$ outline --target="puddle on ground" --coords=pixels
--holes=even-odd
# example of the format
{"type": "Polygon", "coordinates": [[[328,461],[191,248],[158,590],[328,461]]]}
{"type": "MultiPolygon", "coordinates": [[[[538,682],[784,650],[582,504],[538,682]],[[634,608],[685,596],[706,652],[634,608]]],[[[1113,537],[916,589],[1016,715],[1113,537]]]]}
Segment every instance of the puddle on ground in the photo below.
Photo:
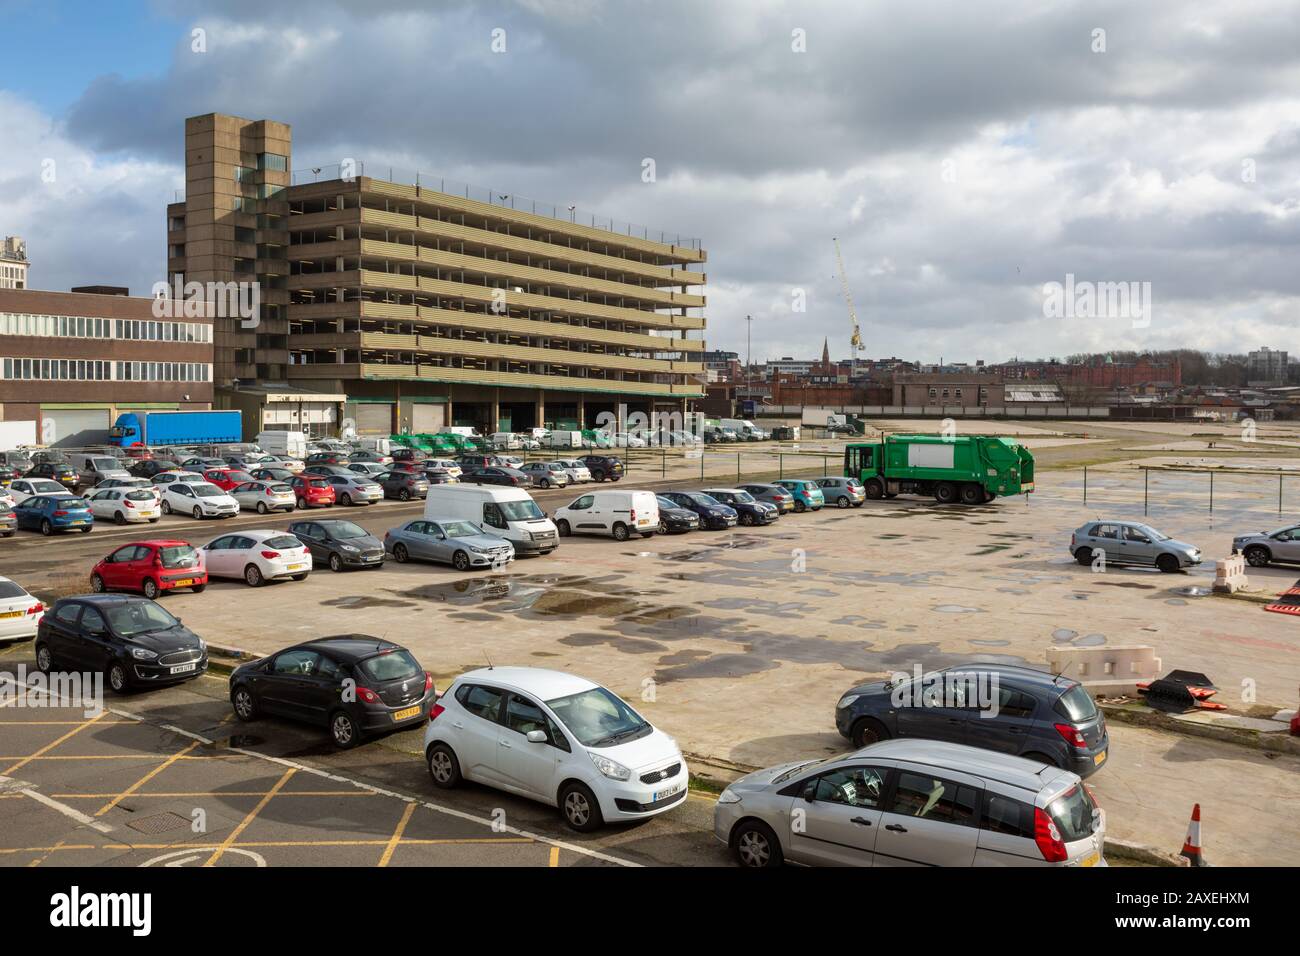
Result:
{"type": "Polygon", "coordinates": [[[1133,589],[1139,589],[1152,590],[1156,589],[1156,585],[1124,581],[1105,581],[1100,580],[1092,582],[1094,586],[1106,586],[1133,589]]]}
{"type": "Polygon", "coordinates": [[[1058,645],[1067,644],[1078,647],[1089,647],[1100,646],[1108,642],[1104,634],[1094,633],[1080,636],[1078,632],[1067,628],[1059,628],[1052,631],[1051,638],[1053,643],[1058,645]]]}
{"type": "Polygon", "coordinates": [[[653,653],[668,650],[665,645],[652,640],[595,632],[580,632],[561,638],[558,643],[573,647],[587,647],[601,645],[607,645],[620,652],[636,654],[653,653]]]}
{"type": "Polygon", "coordinates": [[[1007,640],[981,639],[971,639],[969,643],[980,646],[1008,646],[1011,642],[1007,640]]]}
{"type": "Polygon", "coordinates": [[[409,601],[385,598],[368,595],[352,595],[321,601],[322,606],[337,607],[352,610],[380,607],[415,607],[414,603],[409,601]]]}
{"type": "Polygon", "coordinates": [[[1192,597],[1204,597],[1212,594],[1212,588],[1198,585],[1193,585],[1172,589],[1171,593],[1192,597]]]}
{"type": "Polygon", "coordinates": [[[1186,606],[1188,602],[1180,598],[1173,599],[1164,600],[1165,605],[1178,606],[1186,606]]]}
{"type": "Polygon", "coordinates": [[[818,606],[800,602],[788,602],[784,603],[748,598],[719,598],[711,601],[700,602],[699,606],[719,610],[728,610],[745,611],[753,614],[797,620],[806,614],[818,610],[818,606]]]}
{"type": "Polygon", "coordinates": [[[1013,545],[997,543],[995,544],[986,544],[981,546],[979,550],[970,553],[971,556],[987,556],[1009,550],[1013,545]]]}
{"type": "Polygon", "coordinates": [[[863,629],[883,629],[887,627],[887,622],[877,619],[871,619],[858,615],[846,615],[830,622],[835,625],[855,627],[863,629]]]}
{"type": "Polygon", "coordinates": [[[949,604],[933,606],[930,610],[942,613],[951,613],[955,614],[968,613],[984,613],[983,609],[961,605],[949,604]]]}
{"type": "Polygon", "coordinates": [[[1073,630],[1062,628],[1058,628],[1052,632],[1051,636],[1054,643],[1068,643],[1078,636],[1077,632],[1073,630]]]}

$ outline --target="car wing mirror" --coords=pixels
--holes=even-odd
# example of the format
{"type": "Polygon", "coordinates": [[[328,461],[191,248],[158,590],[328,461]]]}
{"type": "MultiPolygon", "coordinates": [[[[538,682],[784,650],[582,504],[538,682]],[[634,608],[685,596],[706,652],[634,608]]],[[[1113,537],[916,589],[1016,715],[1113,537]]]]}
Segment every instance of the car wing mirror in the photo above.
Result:
{"type": "Polygon", "coordinates": [[[546,743],[548,739],[545,731],[541,730],[531,730],[526,735],[526,739],[531,743],[546,743]]]}

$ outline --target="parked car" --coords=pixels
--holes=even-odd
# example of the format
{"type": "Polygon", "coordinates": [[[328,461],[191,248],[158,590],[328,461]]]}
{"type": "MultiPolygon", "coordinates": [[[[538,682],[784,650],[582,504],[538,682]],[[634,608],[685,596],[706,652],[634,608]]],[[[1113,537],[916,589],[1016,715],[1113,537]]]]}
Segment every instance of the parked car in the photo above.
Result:
{"type": "Polygon", "coordinates": [[[258,467],[271,466],[275,460],[268,455],[258,452],[239,452],[221,456],[228,467],[238,470],[248,471],[258,467]]]}
{"type": "Polygon", "coordinates": [[[685,801],[689,771],[676,743],[609,690],[584,678],[556,671],[522,667],[493,667],[471,671],[457,678],[430,713],[424,739],[426,760],[434,786],[446,789],[471,780],[558,807],[567,825],[587,833],[607,822],[640,820],[665,812],[685,801]]]}
{"type": "Polygon", "coordinates": [[[21,449],[0,451],[0,466],[4,469],[6,474],[18,477],[30,470],[34,463],[29,453],[21,449]]]}
{"type": "Polygon", "coordinates": [[[0,506],[0,537],[12,537],[16,534],[17,528],[17,519],[14,513],[14,504],[5,504],[0,506]]]}
{"type": "Polygon", "coordinates": [[[347,465],[350,461],[349,454],[342,450],[327,450],[309,454],[304,461],[304,466],[317,465],[347,465]]]}
{"type": "Polygon", "coordinates": [[[824,506],[825,500],[822,490],[814,481],[803,479],[782,479],[775,483],[790,492],[794,500],[794,511],[801,513],[809,510],[818,511],[824,506]]]}
{"type": "Polygon", "coordinates": [[[197,473],[201,475],[208,470],[227,467],[225,461],[219,457],[206,457],[196,456],[184,460],[181,464],[181,470],[197,473]]]}
{"type": "Polygon", "coordinates": [[[180,470],[180,464],[174,460],[163,458],[149,458],[136,461],[129,466],[127,470],[132,475],[140,478],[151,479],[160,472],[176,470],[180,470]]]}
{"type": "Polygon", "coordinates": [[[499,467],[504,464],[502,456],[491,454],[466,454],[458,457],[455,462],[466,474],[473,470],[492,467],[499,467]]]}
{"type": "Polygon", "coordinates": [[[352,462],[346,468],[351,472],[372,479],[381,474],[387,473],[390,469],[389,465],[373,462],[352,462]]]}
{"type": "Polygon", "coordinates": [[[527,488],[532,486],[532,479],[525,473],[514,469],[502,467],[485,467],[481,468],[471,468],[465,471],[459,480],[463,483],[500,485],[527,488]]]}
{"type": "Polygon", "coordinates": [[[270,454],[263,456],[260,468],[277,468],[286,470],[292,473],[300,472],[305,466],[304,460],[296,456],[284,454],[270,454]]]}
{"type": "Polygon", "coordinates": [[[491,567],[499,569],[514,560],[514,547],[508,540],[488,533],[476,524],[458,519],[418,519],[386,532],[383,543],[385,552],[392,555],[399,563],[412,559],[436,561],[450,564],[458,570],[465,571],[475,567],[491,567]]]}
{"type": "Polygon", "coordinates": [[[1105,816],[1077,775],[1017,757],[947,742],[899,739],[828,759],[783,764],[743,776],[725,788],[714,809],[714,836],[730,848],[740,866],[775,867],[787,860],[807,865],[862,866],[1104,866],[1105,816]]]}
{"type": "Polygon", "coordinates": [[[298,472],[284,467],[262,467],[250,471],[251,477],[255,480],[286,483],[291,482],[293,478],[297,476],[298,472]]]}
{"type": "Polygon", "coordinates": [[[859,747],[893,737],[936,739],[994,750],[1057,766],[1087,778],[1108,759],[1109,740],[1104,717],[1084,687],[1076,681],[1032,668],[992,663],[979,663],[952,667],[898,682],[874,681],[852,687],[837,701],[835,719],[838,732],[859,747]],[[971,700],[982,691],[991,699],[982,701],[971,700]],[[956,688],[955,694],[942,693],[944,687],[956,688]]]}
{"type": "Polygon", "coordinates": [[[1201,551],[1193,545],[1173,539],[1144,523],[1128,521],[1103,520],[1088,523],[1075,530],[1071,537],[1070,551],[1081,565],[1090,565],[1097,551],[1104,553],[1107,563],[1157,567],[1161,572],[1172,573],[1200,564],[1202,560],[1201,551]]]}
{"type": "Polygon", "coordinates": [[[1272,563],[1300,563],[1300,525],[1290,525],[1266,532],[1250,532],[1233,537],[1232,550],[1243,554],[1247,563],[1254,567],[1265,567],[1272,563]]]}
{"type": "Polygon", "coordinates": [[[104,479],[117,478],[129,478],[130,476],[124,464],[112,455],[88,453],[75,453],[70,458],[70,463],[77,472],[77,488],[95,487],[104,479]]]}
{"type": "Polygon", "coordinates": [[[177,482],[191,484],[208,484],[206,478],[199,472],[181,470],[177,471],[166,471],[155,474],[150,480],[159,489],[160,497],[162,488],[177,482]]]}
{"type": "Polygon", "coordinates": [[[202,555],[184,540],[163,539],[140,541],[121,546],[99,561],[91,571],[91,590],[96,593],[121,590],[139,592],[152,601],[165,592],[178,589],[188,589],[201,594],[209,581],[202,555]]]}
{"type": "Polygon", "coordinates": [[[358,474],[349,464],[338,465],[320,464],[310,464],[305,466],[301,474],[306,475],[312,475],[327,478],[338,475],[347,476],[358,474]]]}
{"type": "Polygon", "coordinates": [[[156,523],[161,515],[159,495],[152,489],[107,488],[94,490],[85,497],[88,506],[95,518],[109,519],[120,525],[145,522],[156,523]]]}
{"type": "Polygon", "coordinates": [[[660,518],[659,532],[664,534],[693,531],[700,527],[700,518],[694,511],[683,508],[670,499],[660,495],[657,499],[660,518]]]}
{"type": "Polygon", "coordinates": [[[281,481],[250,480],[237,486],[230,491],[230,495],[235,499],[241,509],[255,510],[260,514],[266,514],[273,511],[293,511],[297,505],[294,490],[288,483],[281,481]]]}
{"type": "Polygon", "coordinates": [[[430,486],[438,484],[455,484],[459,483],[460,479],[455,477],[445,470],[437,468],[431,468],[415,473],[424,478],[430,486]]]}
{"type": "Polygon", "coordinates": [[[161,507],[164,514],[180,513],[189,515],[197,520],[207,517],[224,518],[235,517],[239,512],[239,503],[232,497],[213,484],[207,482],[195,483],[178,481],[163,487],[161,507]]]}
{"type": "Polygon", "coordinates": [[[210,577],[243,579],[250,587],[259,587],[267,581],[284,578],[300,581],[306,578],[314,565],[308,547],[296,536],[285,531],[267,530],[249,530],[222,535],[201,548],[200,552],[210,577]]]}
{"type": "Polygon", "coordinates": [[[11,482],[6,490],[13,499],[15,504],[19,504],[28,498],[39,495],[59,495],[67,493],[67,488],[65,484],[51,479],[31,478],[24,477],[11,482]]]}
{"type": "Polygon", "coordinates": [[[861,507],[866,499],[865,488],[857,478],[834,477],[825,477],[814,480],[822,491],[824,502],[835,505],[840,508],[861,507]]]}
{"type": "Polygon", "coordinates": [[[37,635],[38,629],[46,609],[43,603],[10,578],[0,575],[0,647],[16,642],[32,639],[37,635]]]}
{"type": "Polygon", "coordinates": [[[580,459],[557,459],[556,462],[564,468],[571,483],[590,483],[593,479],[590,471],[580,459]]]}
{"type": "Polygon", "coordinates": [[[507,432],[496,432],[488,436],[488,440],[493,448],[504,450],[518,450],[523,447],[519,437],[513,433],[507,432]]]}
{"type": "Polygon", "coordinates": [[[75,530],[88,533],[93,529],[94,517],[84,498],[63,492],[59,494],[30,496],[15,505],[14,512],[17,528],[36,530],[47,536],[60,532],[75,530]]]}
{"type": "Polygon", "coordinates": [[[555,510],[554,520],[560,535],[581,534],[612,535],[616,540],[625,541],[634,533],[647,538],[659,531],[660,521],[657,497],[652,491],[595,491],[583,494],[568,505],[555,510]]]}
{"type": "Polygon", "coordinates": [[[402,501],[426,498],[429,487],[429,481],[422,472],[418,473],[399,471],[384,471],[374,476],[374,481],[380,486],[384,498],[395,498],[402,501]]]}
{"type": "Polygon", "coordinates": [[[109,687],[119,695],[140,688],[167,685],[195,678],[206,672],[208,660],[205,642],[157,603],[146,598],[120,594],[89,594],[57,600],[41,621],[35,645],[37,667],[46,673],[63,668],[106,672],[109,687]]]}
{"type": "Polygon", "coordinates": [[[693,512],[699,517],[702,527],[715,530],[722,530],[736,526],[738,519],[738,514],[734,509],[701,492],[663,492],[660,496],[670,500],[679,507],[693,512]]]}
{"type": "Polygon", "coordinates": [[[425,520],[436,521],[454,518],[468,521],[511,542],[517,555],[545,555],[558,547],[558,533],[555,525],[540,508],[528,492],[520,488],[453,484],[431,486],[425,504],[425,520]]]}
{"type": "Polygon", "coordinates": [[[251,475],[245,471],[233,468],[219,468],[206,470],[203,475],[208,482],[228,493],[240,485],[253,480],[251,475]]]}
{"type": "Polygon", "coordinates": [[[132,476],[122,478],[111,478],[105,479],[95,486],[94,491],[110,489],[127,490],[144,490],[149,491],[156,501],[160,501],[161,495],[156,485],[149,479],[132,476]]]}
{"type": "Polygon", "coordinates": [[[298,520],[291,523],[288,530],[308,548],[314,563],[323,563],[328,565],[332,571],[341,572],[346,568],[373,567],[382,566],[385,556],[382,542],[351,521],[339,519],[298,520]]]}
{"type": "Polygon", "coordinates": [[[457,461],[451,459],[427,458],[423,460],[425,471],[434,468],[445,470],[452,478],[459,478],[463,475],[463,470],[457,461]]]}
{"type": "Polygon", "coordinates": [[[364,463],[372,463],[382,465],[387,465],[391,464],[393,459],[389,456],[370,449],[362,449],[352,452],[349,456],[349,464],[364,463]]]}
{"type": "Polygon", "coordinates": [[[70,489],[75,490],[79,485],[79,474],[68,462],[56,462],[46,461],[37,463],[22,477],[32,479],[40,478],[55,481],[63,485],[65,491],[70,489]]]}
{"type": "Polygon", "coordinates": [[[739,524],[751,526],[761,526],[775,522],[780,516],[780,510],[773,504],[759,501],[741,488],[722,488],[718,489],[704,489],[703,493],[732,508],[737,514],[739,524]]]}
{"type": "Polygon", "coordinates": [[[426,453],[418,449],[402,447],[393,450],[392,456],[394,463],[401,462],[417,462],[425,460],[429,457],[426,453]]]}
{"type": "Polygon", "coordinates": [[[622,460],[614,456],[588,454],[578,459],[587,467],[592,478],[596,482],[602,482],[606,480],[617,481],[624,477],[625,469],[622,460]]]}
{"type": "Polygon", "coordinates": [[[334,489],[326,479],[322,477],[303,474],[292,477],[288,482],[295,495],[296,504],[298,509],[305,509],[315,507],[333,507],[336,501],[336,497],[334,489]]]}
{"type": "Polygon", "coordinates": [[[739,485],[739,487],[753,496],[756,500],[775,505],[783,515],[795,510],[794,497],[790,491],[777,484],[759,483],[739,485]]]}
{"type": "Polygon", "coordinates": [[[345,507],[357,504],[373,504],[383,499],[384,495],[382,487],[370,478],[354,473],[343,475],[331,475],[324,478],[334,490],[337,502],[345,507]]]}
{"type": "Polygon", "coordinates": [[[239,666],[230,675],[230,698],[236,717],[245,723],[267,715],[328,727],[333,743],[342,750],[353,747],[370,734],[417,726],[427,720],[437,698],[435,683],[410,652],[402,646],[383,639],[359,634],[350,634],[316,639],[239,666]]]}
{"type": "Polygon", "coordinates": [[[530,476],[534,485],[540,489],[561,488],[567,487],[570,481],[568,470],[560,462],[533,462],[522,465],[518,470],[530,476]]]}

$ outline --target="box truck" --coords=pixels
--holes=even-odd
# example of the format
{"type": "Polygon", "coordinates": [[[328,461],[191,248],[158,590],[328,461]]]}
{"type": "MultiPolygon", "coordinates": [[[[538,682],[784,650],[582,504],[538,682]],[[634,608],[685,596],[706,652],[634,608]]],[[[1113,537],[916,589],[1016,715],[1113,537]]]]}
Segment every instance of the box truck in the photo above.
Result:
{"type": "Polygon", "coordinates": [[[236,443],[242,440],[242,416],[239,410],[212,410],[208,411],[167,411],[147,412],[141,415],[131,412],[120,414],[109,433],[111,444],[121,447],[137,445],[155,446],[178,445],[211,445],[236,443]]]}
{"type": "Polygon", "coordinates": [[[844,475],[862,481],[868,498],[895,497],[898,493],[931,496],[941,503],[981,504],[998,497],[1032,492],[1034,488],[1034,458],[1027,448],[1012,439],[984,436],[890,435],[880,442],[848,444],[845,449],[844,475]]]}

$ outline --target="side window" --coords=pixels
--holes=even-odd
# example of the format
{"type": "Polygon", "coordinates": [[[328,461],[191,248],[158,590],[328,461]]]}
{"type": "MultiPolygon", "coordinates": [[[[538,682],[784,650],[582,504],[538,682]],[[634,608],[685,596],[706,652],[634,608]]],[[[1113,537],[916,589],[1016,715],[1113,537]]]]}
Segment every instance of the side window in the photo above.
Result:
{"type": "Polygon", "coordinates": [[[457,698],[467,711],[488,721],[497,722],[500,714],[503,696],[501,691],[491,688],[475,685],[470,685],[463,698],[458,693],[457,698]]]}
{"type": "Polygon", "coordinates": [[[1030,838],[1034,836],[1032,808],[1029,804],[986,791],[981,825],[981,829],[1012,836],[1030,838]]]}
{"type": "Polygon", "coordinates": [[[222,550],[230,548],[231,536],[226,535],[218,538],[210,543],[207,547],[208,551],[222,550]]]}
{"type": "Polygon", "coordinates": [[[275,659],[271,668],[271,673],[286,676],[309,676],[313,671],[319,658],[317,653],[307,650],[290,650],[279,654],[275,659]]]}
{"type": "Polygon", "coordinates": [[[508,699],[506,714],[506,726],[511,730],[524,735],[534,730],[546,731],[549,739],[550,729],[544,713],[534,702],[525,698],[518,694],[511,693],[508,699]]]}
{"type": "Polygon", "coordinates": [[[901,771],[893,802],[888,810],[902,815],[963,825],[973,825],[977,816],[978,792],[974,787],[909,771],[901,771]]]}
{"type": "Polygon", "coordinates": [[[1095,529],[1094,533],[1096,537],[1111,539],[1119,539],[1118,529],[1114,526],[1108,525],[1100,525],[1095,529]]]}
{"type": "Polygon", "coordinates": [[[1131,527],[1124,528],[1126,540],[1139,543],[1150,543],[1148,537],[1138,529],[1131,527]]]}
{"type": "Polygon", "coordinates": [[[885,787],[886,769],[870,767],[845,767],[823,773],[807,784],[813,788],[812,798],[817,801],[866,808],[876,808],[880,806],[885,787]]]}
{"type": "Polygon", "coordinates": [[[136,550],[135,546],[124,546],[113,553],[109,559],[109,563],[124,563],[132,561],[136,550]]]}
{"type": "Polygon", "coordinates": [[[56,619],[65,624],[70,625],[74,625],[81,610],[81,605],[74,603],[64,603],[55,613],[56,619]]]}
{"type": "Polygon", "coordinates": [[[342,671],[337,663],[328,657],[321,656],[318,661],[315,676],[325,680],[336,681],[340,679],[342,675],[342,671]]]}
{"type": "Polygon", "coordinates": [[[83,633],[90,634],[106,634],[108,630],[107,625],[102,615],[96,608],[86,607],[82,615],[80,626],[83,633]]]}
{"type": "Polygon", "coordinates": [[[483,516],[484,522],[492,527],[503,529],[507,527],[507,525],[499,505],[493,502],[484,503],[483,510],[483,516]]]}
{"type": "Polygon", "coordinates": [[[588,510],[594,505],[594,495],[585,495],[576,500],[570,507],[571,510],[588,510]]]}
{"type": "Polygon", "coordinates": [[[1035,709],[1035,700],[1027,694],[1004,687],[999,687],[998,716],[1002,716],[1014,718],[1031,718],[1035,709]]]}

